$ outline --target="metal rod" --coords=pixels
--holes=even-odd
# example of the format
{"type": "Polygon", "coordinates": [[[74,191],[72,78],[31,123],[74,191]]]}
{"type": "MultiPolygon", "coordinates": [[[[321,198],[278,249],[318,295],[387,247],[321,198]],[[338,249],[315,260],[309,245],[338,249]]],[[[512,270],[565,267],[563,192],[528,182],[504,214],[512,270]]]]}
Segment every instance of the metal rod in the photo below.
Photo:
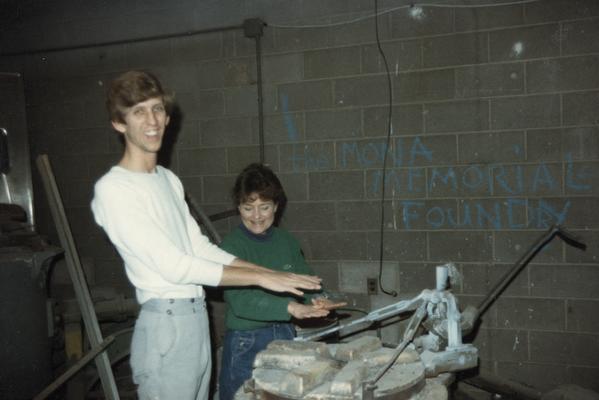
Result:
{"type": "Polygon", "coordinates": [[[261,39],[260,35],[255,37],[256,47],[256,53],[257,75],[257,82],[258,120],[259,138],[260,162],[263,163],[265,162],[265,148],[263,120],[264,120],[263,105],[263,93],[261,57],[261,39]]]}
{"type": "MultiPolygon", "coordinates": [[[[65,259],[67,267],[81,312],[88,338],[93,348],[101,345],[103,339],[89,290],[75,243],[50,163],[47,155],[43,154],[37,157],[37,164],[48,200],[51,212],[61,244],[65,251],[65,259]]],[[[101,353],[95,359],[105,395],[108,400],[118,400],[119,396],[109,359],[106,353],[101,353]]]]}
{"type": "Polygon", "coordinates": [[[586,248],[586,245],[573,235],[557,225],[553,225],[540,237],[536,241],[529,249],[514,265],[496,284],[486,297],[481,302],[477,308],[477,314],[474,320],[478,319],[496,299],[511,282],[515,277],[530,261],[534,256],[558,234],[569,244],[582,248],[586,248]]]}
{"type": "Polygon", "coordinates": [[[211,218],[206,215],[203,211],[196,199],[190,194],[186,192],[186,197],[190,207],[190,209],[195,216],[197,221],[206,228],[207,232],[216,244],[220,244],[222,240],[218,232],[212,223],[211,218]]]}
{"type": "Polygon", "coordinates": [[[189,31],[170,34],[149,36],[141,38],[126,39],[111,41],[68,46],[55,47],[43,49],[33,49],[21,51],[4,53],[0,52],[0,55],[5,56],[18,56],[39,54],[75,50],[109,46],[142,42],[192,36],[202,34],[219,32],[233,30],[243,29],[243,26],[239,25],[233,25],[235,26],[230,26],[189,31]]]}

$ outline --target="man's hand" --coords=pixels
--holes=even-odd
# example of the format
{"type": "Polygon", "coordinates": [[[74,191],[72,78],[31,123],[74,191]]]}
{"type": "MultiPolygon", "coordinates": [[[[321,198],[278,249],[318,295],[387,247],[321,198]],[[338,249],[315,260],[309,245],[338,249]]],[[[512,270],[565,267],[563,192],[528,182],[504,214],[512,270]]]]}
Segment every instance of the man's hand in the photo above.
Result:
{"type": "Polygon", "coordinates": [[[298,289],[317,290],[321,288],[321,280],[318,276],[304,275],[289,273],[277,272],[269,270],[256,272],[259,275],[257,284],[262,287],[277,292],[289,292],[300,296],[304,293],[298,289]]]}
{"type": "Polygon", "coordinates": [[[289,302],[287,309],[290,315],[297,319],[316,318],[324,317],[329,314],[329,310],[318,308],[312,305],[306,305],[295,302],[289,302]]]}
{"type": "Polygon", "coordinates": [[[273,271],[269,269],[251,264],[252,265],[237,265],[225,266],[219,286],[259,286],[263,288],[277,292],[288,292],[300,296],[304,293],[299,289],[312,290],[319,290],[321,287],[321,279],[316,276],[287,273],[273,271]]]}

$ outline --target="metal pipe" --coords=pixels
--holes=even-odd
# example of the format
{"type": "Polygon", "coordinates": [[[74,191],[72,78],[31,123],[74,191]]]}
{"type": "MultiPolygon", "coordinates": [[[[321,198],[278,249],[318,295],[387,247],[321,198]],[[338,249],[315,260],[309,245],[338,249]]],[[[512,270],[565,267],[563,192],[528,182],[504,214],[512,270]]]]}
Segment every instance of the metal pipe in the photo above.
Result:
{"type": "Polygon", "coordinates": [[[555,235],[559,235],[568,244],[581,248],[586,248],[586,245],[580,241],[577,237],[573,235],[558,225],[553,225],[540,237],[537,240],[530,248],[514,265],[496,284],[486,297],[483,299],[477,308],[477,314],[475,320],[479,318],[511,282],[515,277],[545,245],[549,243],[553,239],[555,235]]]}
{"type": "Polygon", "coordinates": [[[243,25],[233,25],[235,26],[230,26],[189,31],[169,34],[149,36],[141,38],[127,39],[118,40],[103,42],[82,44],[78,45],[55,47],[43,49],[33,49],[21,51],[4,53],[0,52],[0,55],[5,56],[18,56],[57,52],[92,48],[109,46],[159,40],[191,36],[208,33],[212,33],[232,30],[243,29],[243,25]]]}

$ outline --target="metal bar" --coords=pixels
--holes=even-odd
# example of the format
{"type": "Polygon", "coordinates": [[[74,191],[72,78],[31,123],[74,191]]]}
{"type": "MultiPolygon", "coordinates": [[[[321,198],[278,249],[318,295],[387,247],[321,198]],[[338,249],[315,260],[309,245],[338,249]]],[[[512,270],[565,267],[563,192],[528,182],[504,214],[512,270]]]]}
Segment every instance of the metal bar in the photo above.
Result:
{"type": "Polygon", "coordinates": [[[158,35],[150,36],[141,38],[127,39],[103,42],[57,47],[42,49],[33,49],[14,52],[0,53],[3,56],[17,56],[28,55],[57,52],[73,50],[77,50],[108,46],[135,43],[158,40],[191,36],[201,34],[218,32],[232,30],[243,29],[243,26],[239,25],[233,25],[235,26],[230,26],[182,32],[170,34],[158,35]]]}
{"type": "Polygon", "coordinates": [[[255,38],[256,48],[257,81],[257,97],[258,107],[259,153],[260,161],[263,165],[265,162],[265,152],[264,129],[263,124],[264,126],[263,97],[262,71],[261,58],[261,36],[257,35],[255,38]]]}
{"type": "Polygon", "coordinates": [[[44,400],[84,367],[100,353],[104,351],[107,347],[113,343],[115,339],[114,335],[108,337],[98,346],[93,348],[59,377],[48,386],[41,392],[32,399],[34,400],[44,400]]]}
{"type": "Polygon", "coordinates": [[[193,215],[194,213],[197,221],[204,226],[208,232],[209,236],[218,244],[223,240],[212,223],[212,219],[206,215],[203,211],[196,199],[190,194],[186,192],[186,197],[193,215]]]}
{"type": "Polygon", "coordinates": [[[545,245],[550,242],[560,229],[556,225],[552,226],[540,237],[536,241],[529,249],[495,285],[489,293],[481,302],[477,308],[478,312],[475,320],[483,314],[490,305],[503,291],[511,282],[515,277],[545,245]]]}
{"type": "MultiPolygon", "coordinates": [[[[92,347],[100,346],[103,341],[100,329],[78,253],[55,179],[48,156],[43,154],[37,157],[37,164],[44,186],[52,215],[61,244],[65,251],[65,258],[70,277],[72,281],[76,296],[82,315],[88,338],[92,347]]],[[[107,353],[101,353],[95,359],[105,395],[108,400],[119,400],[119,395],[107,353]]]]}

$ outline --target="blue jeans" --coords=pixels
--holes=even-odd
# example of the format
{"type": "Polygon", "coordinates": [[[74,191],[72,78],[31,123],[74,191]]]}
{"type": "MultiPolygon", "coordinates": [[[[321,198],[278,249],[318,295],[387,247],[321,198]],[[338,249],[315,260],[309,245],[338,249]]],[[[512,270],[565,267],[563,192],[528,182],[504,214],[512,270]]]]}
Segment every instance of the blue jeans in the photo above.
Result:
{"type": "Polygon", "coordinates": [[[253,330],[240,331],[234,330],[228,330],[225,335],[223,347],[222,362],[219,380],[219,392],[220,400],[232,400],[236,392],[242,385],[245,380],[251,378],[253,362],[258,352],[263,351],[272,340],[292,340],[295,336],[295,329],[291,323],[278,323],[267,327],[253,330]]]}

